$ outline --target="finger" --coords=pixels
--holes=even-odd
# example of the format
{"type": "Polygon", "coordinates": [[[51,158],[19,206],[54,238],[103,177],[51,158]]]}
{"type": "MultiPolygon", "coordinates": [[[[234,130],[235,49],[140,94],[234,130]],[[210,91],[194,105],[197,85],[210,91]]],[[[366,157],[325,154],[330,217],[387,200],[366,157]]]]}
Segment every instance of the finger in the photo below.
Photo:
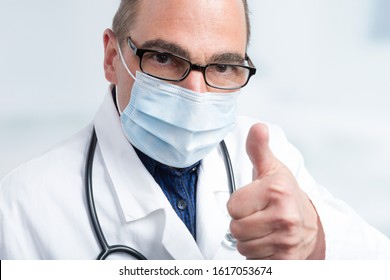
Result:
{"type": "Polygon", "coordinates": [[[267,211],[259,211],[247,217],[240,219],[236,220],[236,219],[231,220],[230,227],[230,231],[235,238],[239,241],[250,241],[248,240],[263,238],[271,234],[275,231],[274,226],[272,219],[267,211]]]}
{"type": "Polygon", "coordinates": [[[273,259],[273,257],[276,252],[276,247],[272,244],[271,239],[271,235],[268,235],[263,238],[244,241],[237,241],[237,249],[239,253],[246,257],[248,259],[273,259]]]}
{"type": "Polygon", "coordinates": [[[297,242],[297,238],[293,238],[284,232],[280,233],[275,232],[261,238],[253,239],[245,241],[237,241],[237,250],[248,259],[303,259],[302,254],[302,249],[299,242],[297,242]]]}
{"type": "Polygon", "coordinates": [[[253,176],[253,180],[257,178],[265,175],[271,171],[275,168],[278,161],[273,154],[269,147],[269,134],[267,126],[264,124],[259,123],[252,126],[248,134],[246,145],[246,150],[249,157],[252,163],[254,172],[253,176]]]}
{"type": "Polygon", "coordinates": [[[269,189],[272,184],[272,176],[270,177],[265,177],[260,180],[256,180],[245,186],[240,188],[232,194],[227,203],[227,207],[229,215],[234,219],[240,219],[248,216],[256,212],[264,210],[270,202],[270,194],[269,189]]]}

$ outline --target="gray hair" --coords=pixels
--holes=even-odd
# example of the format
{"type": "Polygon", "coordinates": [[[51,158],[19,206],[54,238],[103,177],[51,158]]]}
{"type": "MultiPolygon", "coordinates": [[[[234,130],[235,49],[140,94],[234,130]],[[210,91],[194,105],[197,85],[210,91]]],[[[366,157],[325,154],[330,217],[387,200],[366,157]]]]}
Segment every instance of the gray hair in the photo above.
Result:
{"type": "MultiPolygon", "coordinates": [[[[113,19],[112,29],[117,38],[121,45],[126,38],[128,30],[133,26],[136,20],[137,14],[138,6],[142,0],[121,0],[120,5],[113,19]]],[[[247,44],[249,44],[250,36],[250,27],[249,10],[247,0],[242,0],[244,6],[245,12],[246,23],[247,37],[247,44]]]]}

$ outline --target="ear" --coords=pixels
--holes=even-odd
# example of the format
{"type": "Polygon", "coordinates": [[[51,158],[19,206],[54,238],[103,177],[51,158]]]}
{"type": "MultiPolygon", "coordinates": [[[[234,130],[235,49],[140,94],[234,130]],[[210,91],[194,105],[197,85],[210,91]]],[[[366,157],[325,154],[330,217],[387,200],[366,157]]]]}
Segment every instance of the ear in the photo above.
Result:
{"type": "Polygon", "coordinates": [[[116,85],[118,81],[116,68],[115,65],[115,59],[118,55],[117,50],[117,40],[112,30],[108,29],[107,28],[104,32],[103,36],[104,46],[104,70],[106,79],[110,82],[116,85]]]}

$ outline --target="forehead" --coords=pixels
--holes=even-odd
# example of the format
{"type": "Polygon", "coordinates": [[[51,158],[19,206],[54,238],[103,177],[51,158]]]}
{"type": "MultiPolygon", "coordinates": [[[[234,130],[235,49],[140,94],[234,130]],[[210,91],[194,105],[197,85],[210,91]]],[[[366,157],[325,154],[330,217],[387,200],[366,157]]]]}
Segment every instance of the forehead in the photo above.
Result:
{"type": "Polygon", "coordinates": [[[146,41],[155,40],[163,40],[177,45],[188,51],[193,59],[203,62],[209,57],[219,53],[232,52],[244,54],[246,49],[246,27],[244,6],[241,0],[143,0],[138,7],[137,18],[129,34],[137,44],[141,44],[146,41]]]}

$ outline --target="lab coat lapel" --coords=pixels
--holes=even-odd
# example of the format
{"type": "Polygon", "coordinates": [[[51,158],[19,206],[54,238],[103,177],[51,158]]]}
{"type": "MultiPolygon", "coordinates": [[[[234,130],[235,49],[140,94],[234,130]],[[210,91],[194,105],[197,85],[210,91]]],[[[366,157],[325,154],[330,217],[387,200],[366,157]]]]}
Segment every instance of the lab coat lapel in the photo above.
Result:
{"type": "Polygon", "coordinates": [[[200,260],[204,259],[204,257],[199,249],[197,244],[188,230],[184,224],[176,214],[172,208],[166,210],[171,210],[172,213],[166,213],[166,220],[162,243],[165,248],[169,253],[173,259],[182,260],[200,260]]]}
{"type": "Polygon", "coordinates": [[[197,195],[197,242],[200,249],[206,259],[213,259],[218,250],[222,245],[222,241],[229,227],[230,219],[227,212],[226,203],[230,194],[228,185],[226,169],[225,168],[222,154],[219,148],[217,148],[202,161],[198,182],[197,195]]]}
{"type": "Polygon", "coordinates": [[[124,218],[127,222],[142,218],[154,211],[167,207],[166,202],[163,198],[163,194],[151,175],[147,171],[139,159],[131,145],[123,134],[118,114],[112,99],[111,94],[107,94],[106,98],[103,103],[95,118],[95,127],[97,135],[99,148],[101,152],[107,170],[111,179],[121,207],[123,212],[124,218]]]}
{"type": "MultiPolygon", "coordinates": [[[[162,236],[161,244],[173,259],[204,259],[195,241],[190,233],[173,209],[160,188],[145,168],[132,147],[124,135],[122,131],[119,117],[111,96],[111,91],[107,96],[95,118],[95,127],[97,134],[99,148],[102,154],[106,168],[108,172],[123,214],[123,217],[127,224],[139,221],[144,220],[146,224],[154,224],[153,219],[158,216],[151,214],[162,208],[164,217],[159,219],[164,219],[164,225],[154,230],[161,231],[154,236],[162,236]]],[[[155,248],[148,248],[152,245],[146,244],[140,244],[146,252],[153,252],[155,248]]],[[[143,241],[142,231],[137,238],[143,241]]],[[[155,239],[153,244],[158,246],[159,242],[155,239]]],[[[161,220],[157,222],[161,224],[161,220]]],[[[163,258],[170,258],[166,256],[163,258]]]]}

